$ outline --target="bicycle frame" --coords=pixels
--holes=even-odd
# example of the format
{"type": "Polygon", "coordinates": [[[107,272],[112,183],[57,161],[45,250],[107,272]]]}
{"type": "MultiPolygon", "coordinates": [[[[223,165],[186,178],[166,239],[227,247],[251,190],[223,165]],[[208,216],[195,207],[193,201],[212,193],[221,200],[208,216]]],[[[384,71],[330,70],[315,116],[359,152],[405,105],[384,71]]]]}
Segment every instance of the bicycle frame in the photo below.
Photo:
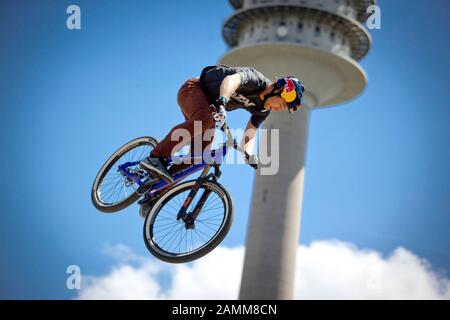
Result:
{"type": "MultiPolygon", "coordinates": [[[[219,146],[218,148],[204,153],[200,155],[198,154],[182,156],[176,156],[176,163],[192,163],[191,166],[173,174],[173,180],[172,185],[180,181],[194,173],[203,169],[205,170],[200,177],[205,177],[211,166],[221,164],[228,151],[228,148],[232,147],[240,152],[246,152],[239,147],[235,138],[231,134],[226,124],[225,124],[220,128],[227,136],[227,141],[219,146]],[[195,160],[201,158],[201,162],[195,160]],[[209,161],[205,161],[206,158],[209,161]]],[[[119,166],[118,171],[131,180],[139,186],[143,186],[144,180],[148,177],[148,173],[142,178],[128,170],[129,167],[138,165],[140,161],[135,161],[133,162],[127,162],[119,166]]],[[[169,183],[162,179],[160,179],[148,190],[145,193],[153,194],[167,187],[169,183]]],[[[172,156],[169,160],[170,161],[174,160],[172,156]]]]}

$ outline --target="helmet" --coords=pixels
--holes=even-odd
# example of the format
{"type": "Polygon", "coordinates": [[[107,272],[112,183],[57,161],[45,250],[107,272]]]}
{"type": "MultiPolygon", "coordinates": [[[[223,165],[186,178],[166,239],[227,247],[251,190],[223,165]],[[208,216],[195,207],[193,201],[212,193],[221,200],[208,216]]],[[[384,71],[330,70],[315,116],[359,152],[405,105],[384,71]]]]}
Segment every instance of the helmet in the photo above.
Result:
{"type": "Polygon", "coordinates": [[[304,90],[305,90],[300,80],[294,77],[284,77],[277,80],[275,84],[275,89],[282,89],[280,96],[287,102],[288,108],[291,113],[299,109],[301,105],[304,90]]]}

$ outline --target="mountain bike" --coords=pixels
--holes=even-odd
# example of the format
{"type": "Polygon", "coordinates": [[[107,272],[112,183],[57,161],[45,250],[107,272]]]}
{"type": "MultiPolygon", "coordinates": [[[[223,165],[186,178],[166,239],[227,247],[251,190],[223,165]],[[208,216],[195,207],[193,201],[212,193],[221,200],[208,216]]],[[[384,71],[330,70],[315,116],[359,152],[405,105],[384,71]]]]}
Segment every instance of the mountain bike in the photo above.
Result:
{"type": "Polygon", "coordinates": [[[227,140],[215,149],[205,152],[201,155],[192,155],[172,157],[168,160],[172,163],[187,163],[191,165],[172,173],[173,180],[170,184],[155,174],[144,170],[139,167],[139,163],[146,157],[157,144],[157,140],[151,137],[142,137],[132,140],[121,147],[107,160],[98,173],[94,181],[91,192],[91,199],[95,207],[99,210],[106,213],[116,212],[127,207],[141,198],[139,202],[141,215],[145,219],[143,229],[144,241],[149,252],[160,260],[172,263],[188,262],[199,258],[205,255],[215,248],[225,237],[231,226],[233,215],[233,203],[230,194],[218,181],[222,173],[220,168],[229,148],[233,148],[245,155],[246,163],[257,170],[258,162],[241,149],[226,123],[219,129],[226,134],[227,140]],[[197,179],[181,182],[187,177],[202,170],[197,179]]]}

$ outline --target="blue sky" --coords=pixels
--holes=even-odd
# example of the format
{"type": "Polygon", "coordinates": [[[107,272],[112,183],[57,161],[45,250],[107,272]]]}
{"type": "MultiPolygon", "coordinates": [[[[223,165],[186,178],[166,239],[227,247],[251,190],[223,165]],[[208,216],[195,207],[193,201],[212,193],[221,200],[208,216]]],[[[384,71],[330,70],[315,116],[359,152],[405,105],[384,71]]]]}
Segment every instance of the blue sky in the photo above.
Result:
{"type": "MultiPolygon", "coordinates": [[[[142,239],[142,224],[135,205],[116,215],[101,215],[90,203],[90,187],[99,167],[116,148],[137,136],[152,135],[160,138],[184,118],[175,102],[177,90],[186,79],[197,75],[204,66],[216,63],[228,49],[221,36],[221,24],[232,11],[227,1],[171,1],[2,1],[0,5],[0,109],[1,181],[0,250],[0,298],[71,298],[74,294],[65,288],[66,266],[77,263],[86,274],[102,274],[113,262],[101,252],[106,244],[125,244],[141,255],[148,255],[142,239]],[[82,9],[82,31],[69,31],[66,27],[66,7],[75,2],[82,9]]],[[[343,106],[314,111],[311,118],[300,242],[306,244],[319,239],[338,239],[387,254],[396,247],[403,246],[431,262],[435,269],[447,275],[450,267],[449,137],[449,46],[450,14],[448,0],[418,1],[378,1],[382,11],[382,30],[372,31],[373,46],[369,54],[361,63],[369,77],[369,84],[362,96],[343,106]]],[[[223,244],[229,247],[244,244],[254,171],[246,166],[229,165],[220,181],[231,191],[236,208],[233,227],[223,244]]],[[[235,111],[228,116],[234,128],[244,126],[249,116],[243,111],[235,111]]]]}

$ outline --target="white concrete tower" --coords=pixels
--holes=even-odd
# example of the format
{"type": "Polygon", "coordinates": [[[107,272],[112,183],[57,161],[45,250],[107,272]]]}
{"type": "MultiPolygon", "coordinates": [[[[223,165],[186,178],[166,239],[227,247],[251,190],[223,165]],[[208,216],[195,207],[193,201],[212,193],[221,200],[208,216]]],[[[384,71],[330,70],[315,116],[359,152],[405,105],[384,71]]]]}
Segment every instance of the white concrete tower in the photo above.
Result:
{"type": "Polygon", "coordinates": [[[252,66],[271,78],[290,75],[298,77],[307,87],[302,111],[290,115],[286,112],[272,112],[265,122],[265,128],[279,129],[280,166],[277,175],[264,176],[258,171],[255,177],[243,273],[239,299],[293,299],[296,253],[299,241],[301,210],[305,170],[305,155],[307,140],[309,114],[311,109],[344,103],[360,94],[367,82],[365,72],[356,62],[365,56],[370,48],[371,37],[362,24],[367,18],[367,7],[374,4],[375,0],[229,0],[236,10],[224,23],[223,34],[230,49],[219,63],[232,66],[252,66]]]}

